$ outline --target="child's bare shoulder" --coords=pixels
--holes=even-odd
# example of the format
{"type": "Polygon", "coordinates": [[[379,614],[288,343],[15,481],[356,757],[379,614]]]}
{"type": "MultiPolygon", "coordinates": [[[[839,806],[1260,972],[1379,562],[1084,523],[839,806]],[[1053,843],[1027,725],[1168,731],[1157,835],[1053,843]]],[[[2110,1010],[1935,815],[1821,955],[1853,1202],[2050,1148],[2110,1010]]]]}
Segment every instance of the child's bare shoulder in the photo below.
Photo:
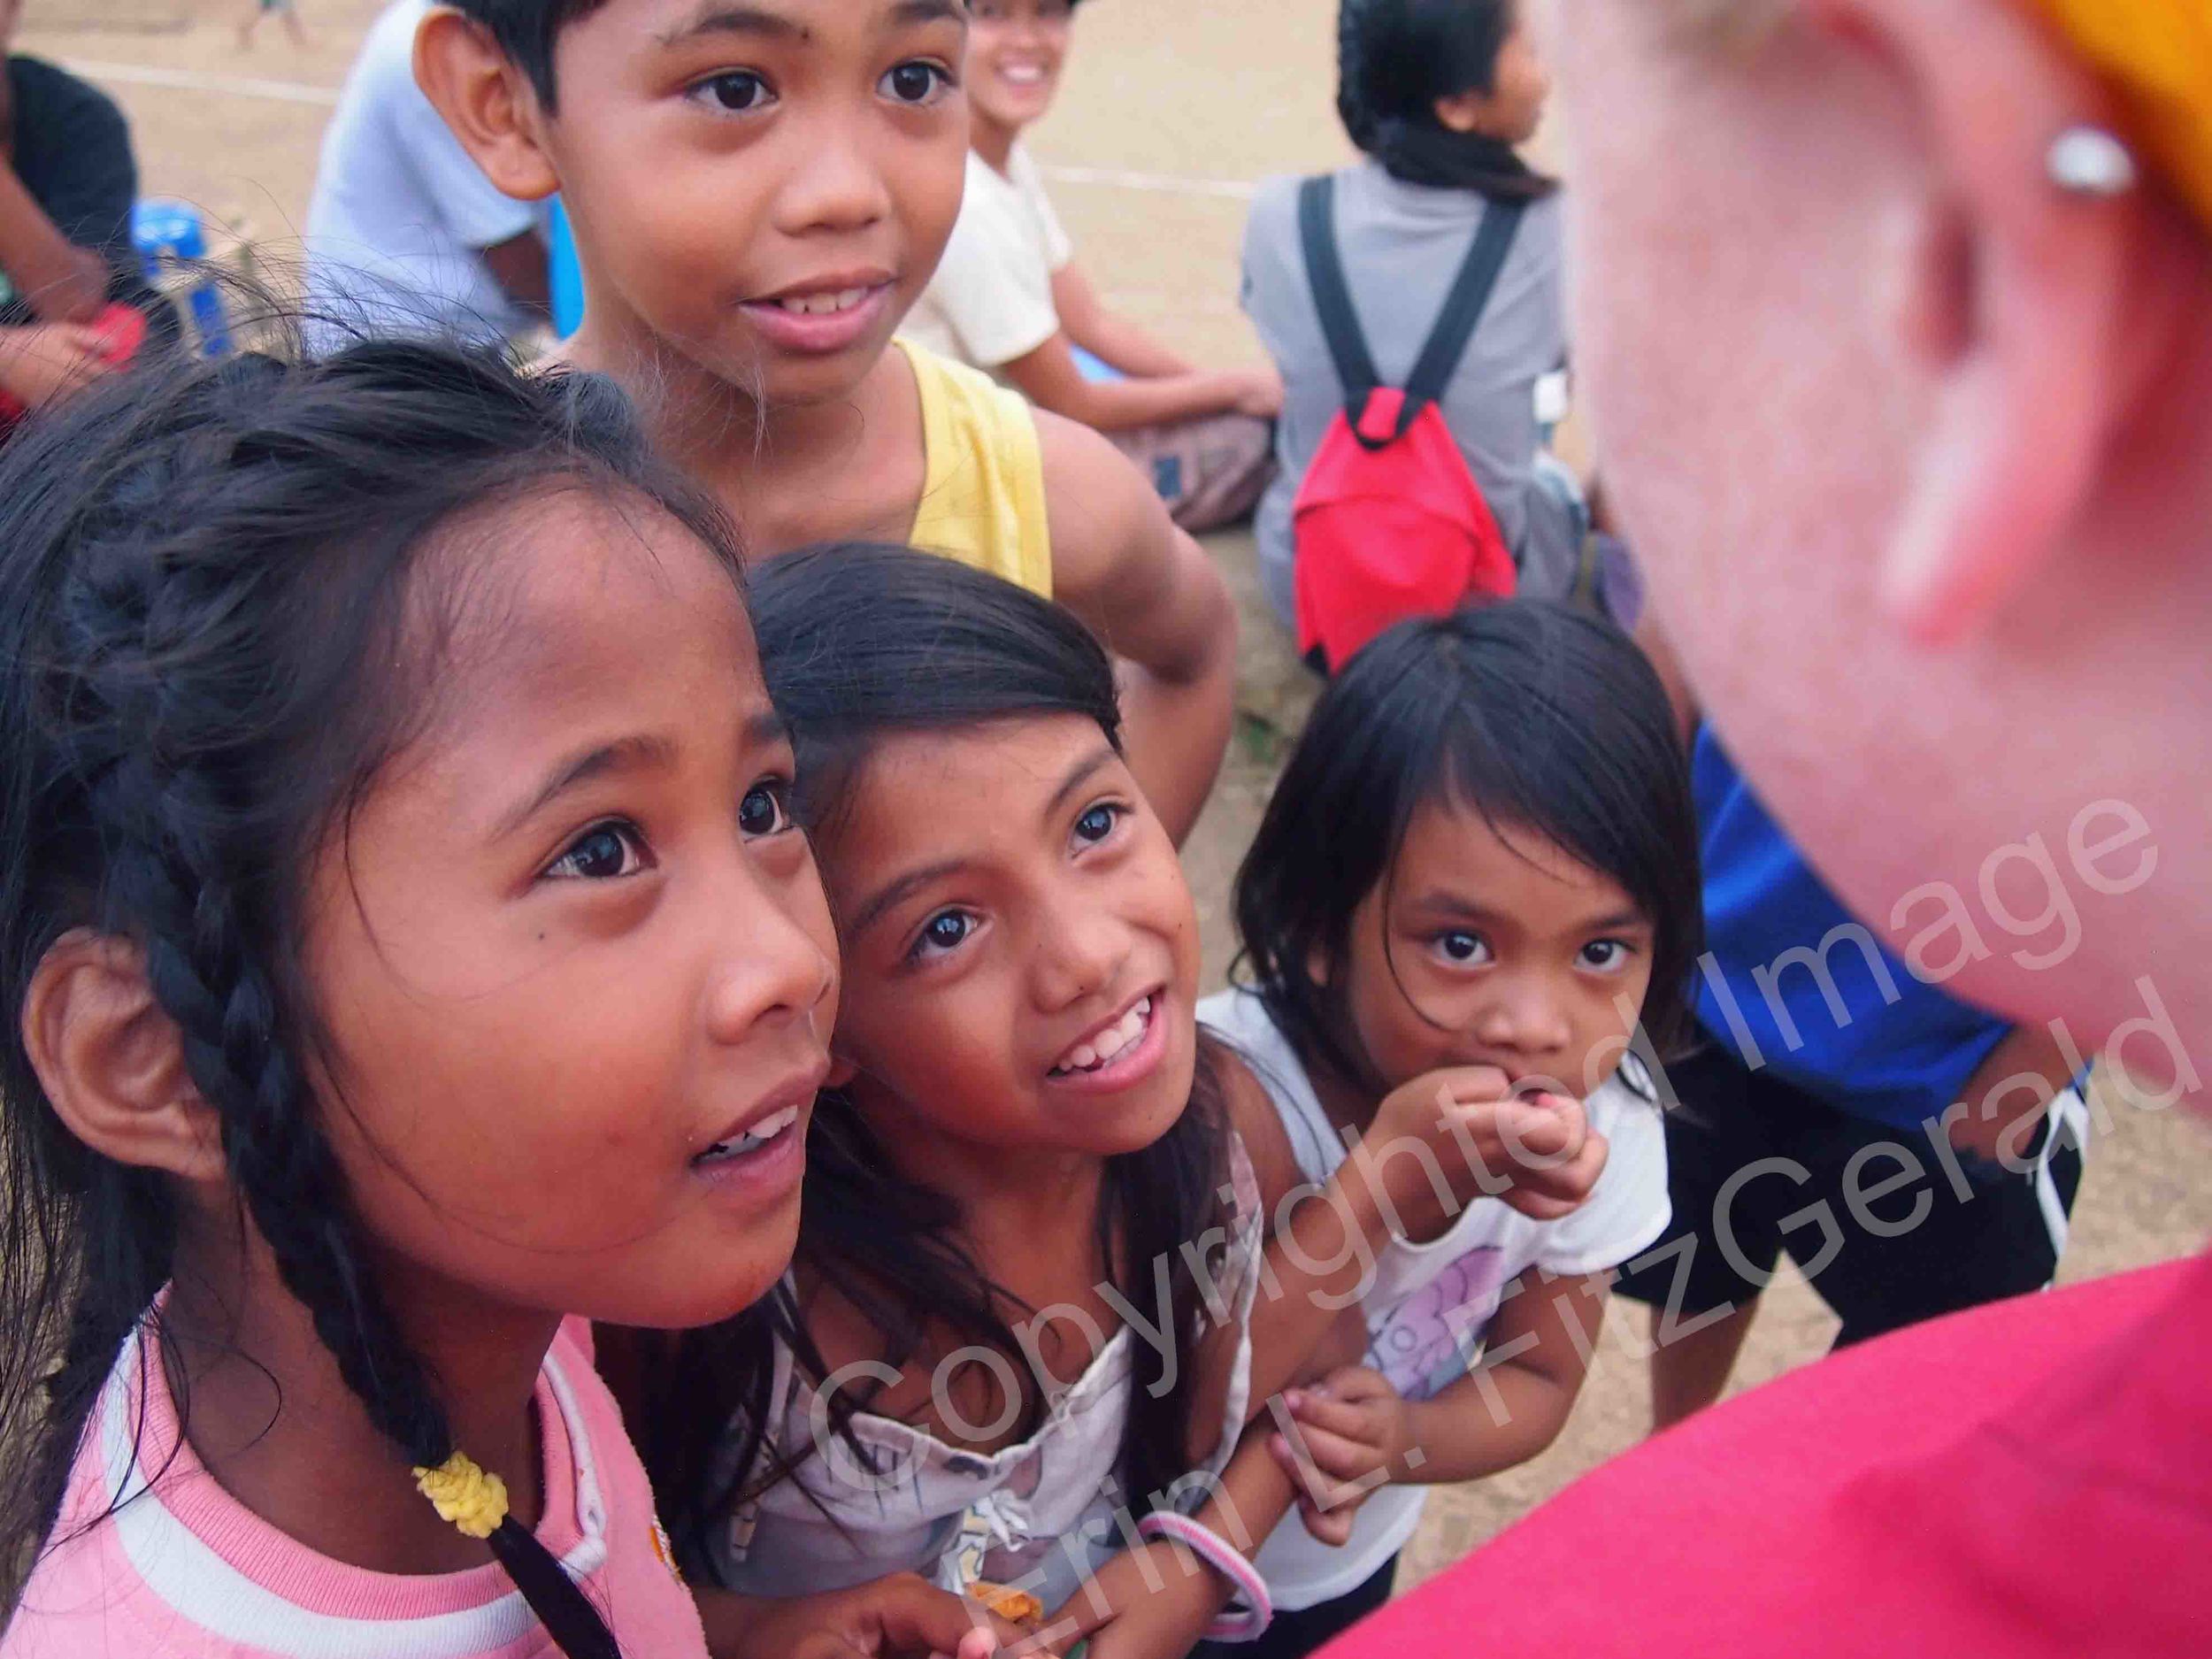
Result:
{"type": "Polygon", "coordinates": [[[1034,411],[1047,506],[1051,527],[1056,594],[1072,603],[1074,595],[1110,588],[1125,579],[1132,566],[1171,559],[1179,534],[1160,499],[1139,468],[1105,437],[1081,424],[1041,409],[1034,411]]]}
{"type": "Polygon", "coordinates": [[[1283,1198],[1304,1180],[1274,1102],[1241,1056],[1233,1047],[1216,1041],[1211,1047],[1211,1061],[1229,1126],[1242,1141],[1268,1217],[1273,1217],[1283,1198]]]}

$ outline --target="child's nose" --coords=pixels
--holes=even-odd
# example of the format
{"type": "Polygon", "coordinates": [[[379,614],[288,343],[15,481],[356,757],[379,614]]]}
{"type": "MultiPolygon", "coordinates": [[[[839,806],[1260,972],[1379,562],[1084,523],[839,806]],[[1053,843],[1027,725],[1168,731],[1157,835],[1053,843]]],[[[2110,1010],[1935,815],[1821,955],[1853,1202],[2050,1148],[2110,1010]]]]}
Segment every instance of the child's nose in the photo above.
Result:
{"type": "Polygon", "coordinates": [[[1129,955],[1130,931],[1119,918],[1095,909],[1071,909],[1056,913],[1041,932],[1034,957],[1037,998],[1048,1011],[1067,1008],[1113,987],[1129,955]]]}
{"type": "Polygon", "coordinates": [[[781,229],[793,235],[826,230],[849,231],[865,227],[888,216],[891,200],[879,160],[859,120],[838,119],[816,122],[801,159],[790,173],[780,197],[781,229]]]}
{"type": "Polygon", "coordinates": [[[744,907],[724,914],[739,918],[727,928],[727,944],[708,990],[707,1022],[710,1037],[722,1043],[741,1044],[771,1025],[820,1019],[819,1040],[827,1041],[826,1006],[837,984],[838,964],[786,895],[757,883],[744,907]]]}
{"type": "Polygon", "coordinates": [[[1486,1047],[1526,1056],[1552,1056],[1565,1048],[1572,1032],[1563,1002],[1540,981],[1530,979],[1497,984],[1478,1016],[1474,1035],[1486,1047]]]}

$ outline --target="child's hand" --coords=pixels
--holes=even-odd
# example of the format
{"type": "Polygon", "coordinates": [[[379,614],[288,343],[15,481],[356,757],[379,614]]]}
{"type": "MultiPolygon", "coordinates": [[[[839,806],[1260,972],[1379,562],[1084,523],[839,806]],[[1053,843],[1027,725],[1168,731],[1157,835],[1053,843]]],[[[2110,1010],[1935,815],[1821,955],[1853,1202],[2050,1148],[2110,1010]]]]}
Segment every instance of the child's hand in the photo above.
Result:
{"type": "Polygon", "coordinates": [[[1604,1137],[1591,1131],[1581,1102],[1551,1093],[1516,1096],[1505,1074],[1494,1067],[1438,1070],[1414,1079],[1386,1095],[1363,1141],[1348,1161],[1368,1178],[1386,1217],[1402,1234],[1418,1242],[1438,1237],[1466,1206],[1480,1197],[1495,1197],[1537,1220],[1554,1220],[1573,1211],[1587,1198],[1604,1166],[1608,1148],[1604,1137]]]}
{"type": "Polygon", "coordinates": [[[1286,1390],[1283,1399],[1298,1428],[1298,1445],[1279,1431],[1270,1437],[1270,1452],[1300,1486],[1299,1510],[1310,1533],[1320,1541],[1339,1546],[1348,1540],[1353,1517],[1364,1497],[1385,1483],[1411,1479],[1418,1472],[1408,1455],[1418,1449],[1410,1408],[1385,1377],[1370,1368],[1352,1367],[1333,1373],[1319,1384],[1286,1390]]]}
{"type": "MultiPolygon", "coordinates": [[[[791,1598],[761,1598],[702,1590],[697,1599],[712,1659],[987,1659],[1002,1649],[1017,1650],[1020,1632],[913,1574],[899,1574],[842,1591],[791,1598]]],[[[1025,1651],[1039,1654],[1042,1647],[1032,1643],[1025,1651]]]]}
{"type": "Polygon", "coordinates": [[[1240,377],[1240,386],[1235,406],[1238,412],[1264,419],[1273,419],[1280,417],[1285,399],[1285,387],[1279,373],[1271,366],[1245,371],[1240,377]]]}
{"type": "Polygon", "coordinates": [[[1226,1607],[1234,1591],[1226,1579],[1180,1547],[1163,1538],[1116,1555],[1047,1621],[1043,1630],[1059,1653],[1067,1653],[1087,1640],[1086,1659],[1181,1659],[1203,1637],[1209,1625],[1226,1607]]]}

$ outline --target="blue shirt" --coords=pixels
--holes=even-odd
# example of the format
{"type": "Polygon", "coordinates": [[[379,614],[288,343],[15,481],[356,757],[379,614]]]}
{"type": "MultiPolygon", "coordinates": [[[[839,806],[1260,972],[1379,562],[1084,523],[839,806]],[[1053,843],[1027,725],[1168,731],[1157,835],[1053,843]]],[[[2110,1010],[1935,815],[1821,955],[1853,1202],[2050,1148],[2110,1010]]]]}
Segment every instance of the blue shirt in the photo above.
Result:
{"type": "Polygon", "coordinates": [[[2011,1029],[2009,1022],[1960,1001],[1920,979],[1834,896],[1771,818],[1708,728],[1698,736],[1693,758],[1693,784],[1701,836],[1708,949],[1694,978],[1697,1018],[1710,1040],[1846,1112],[1901,1128],[1939,1116],[1958,1098],[1969,1079],[2011,1029]]]}

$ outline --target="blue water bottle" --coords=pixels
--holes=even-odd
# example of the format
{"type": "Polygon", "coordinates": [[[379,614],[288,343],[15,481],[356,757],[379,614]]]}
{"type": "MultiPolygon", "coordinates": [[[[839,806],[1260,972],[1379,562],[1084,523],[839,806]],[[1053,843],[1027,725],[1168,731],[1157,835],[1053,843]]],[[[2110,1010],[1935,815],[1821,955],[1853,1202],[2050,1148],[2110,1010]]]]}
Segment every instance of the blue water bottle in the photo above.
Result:
{"type": "Polygon", "coordinates": [[[555,336],[564,340],[573,334],[582,323],[585,306],[583,279],[572,234],[562,201],[557,195],[551,201],[548,227],[550,308],[555,336]]]}
{"type": "Polygon", "coordinates": [[[199,212],[187,203],[167,198],[147,198],[134,205],[132,222],[134,243],[142,273],[150,283],[167,293],[172,289],[168,280],[180,269],[189,286],[180,286],[200,354],[210,357],[227,355],[232,348],[225,307],[216,283],[205,270],[190,270],[190,263],[206,259],[206,240],[199,212]]]}

